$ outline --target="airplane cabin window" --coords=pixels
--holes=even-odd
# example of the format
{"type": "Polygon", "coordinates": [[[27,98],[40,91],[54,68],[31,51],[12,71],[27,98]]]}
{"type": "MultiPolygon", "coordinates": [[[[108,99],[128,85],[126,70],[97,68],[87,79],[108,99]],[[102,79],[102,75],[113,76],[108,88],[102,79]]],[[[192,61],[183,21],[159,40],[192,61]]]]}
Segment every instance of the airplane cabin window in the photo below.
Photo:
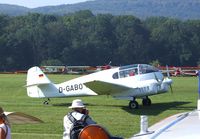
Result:
{"type": "Polygon", "coordinates": [[[123,71],[118,72],[120,73],[120,78],[124,78],[128,76],[128,72],[125,70],[123,71]]]}
{"type": "Polygon", "coordinates": [[[112,77],[114,78],[112,79],[118,79],[119,78],[118,73],[117,71],[116,73],[114,73],[112,77]]]}
{"type": "Polygon", "coordinates": [[[120,78],[126,78],[124,77],[134,76],[138,74],[138,72],[137,68],[133,68],[129,69],[126,69],[119,72],[120,78]]]}

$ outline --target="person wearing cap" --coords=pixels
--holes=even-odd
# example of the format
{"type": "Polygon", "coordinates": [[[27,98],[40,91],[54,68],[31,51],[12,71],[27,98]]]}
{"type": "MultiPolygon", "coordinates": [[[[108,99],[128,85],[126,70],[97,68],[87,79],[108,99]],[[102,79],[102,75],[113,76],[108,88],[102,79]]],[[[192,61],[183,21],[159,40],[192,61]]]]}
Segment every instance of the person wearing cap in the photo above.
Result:
{"type": "Polygon", "coordinates": [[[85,117],[87,118],[84,120],[87,127],[87,125],[96,124],[96,122],[92,120],[92,118],[88,115],[88,111],[83,103],[81,99],[75,99],[74,101],[73,99],[71,106],[67,108],[71,108],[72,110],[72,112],[70,112],[66,115],[64,116],[63,123],[64,126],[63,139],[70,139],[70,129],[72,128],[73,124],[69,118],[69,115],[73,117],[73,118],[77,120],[81,120],[84,116],[85,117]]]}
{"type": "Polygon", "coordinates": [[[9,122],[6,115],[5,116],[4,111],[2,107],[0,107],[0,139],[11,139],[11,131],[9,122]]]}

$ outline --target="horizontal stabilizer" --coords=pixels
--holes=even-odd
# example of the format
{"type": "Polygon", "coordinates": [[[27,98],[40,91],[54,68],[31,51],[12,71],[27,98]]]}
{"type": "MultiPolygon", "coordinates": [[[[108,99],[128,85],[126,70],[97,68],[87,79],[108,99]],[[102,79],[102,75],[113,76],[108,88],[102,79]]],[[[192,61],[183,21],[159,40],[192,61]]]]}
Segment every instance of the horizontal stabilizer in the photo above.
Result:
{"type": "Polygon", "coordinates": [[[125,91],[127,91],[131,88],[125,87],[117,84],[113,84],[106,82],[100,81],[94,80],[96,81],[87,82],[83,84],[95,92],[99,95],[105,95],[105,94],[109,95],[113,95],[118,94],[125,91]]]}

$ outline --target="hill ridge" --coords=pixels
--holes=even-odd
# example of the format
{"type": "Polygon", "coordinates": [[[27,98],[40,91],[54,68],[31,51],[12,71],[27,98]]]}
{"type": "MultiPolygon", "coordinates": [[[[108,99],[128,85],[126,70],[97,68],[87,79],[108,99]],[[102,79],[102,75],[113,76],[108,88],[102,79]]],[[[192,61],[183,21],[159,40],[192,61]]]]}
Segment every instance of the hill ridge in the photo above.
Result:
{"type": "Polygon", "coordinates": [[[35,12],[45,14],[51,14],[62,15],[74,12],[81,10],[90,10],[95,14],[102,14],[123,15],[132,15],[142,19],[152,16],[162,16],[175,18],[182,19],[199,19],[200,17],[200,1],[196,0],[141,0],[108,0],[110,1],[104,0],[95,0],[93,1],[88,1],[75,4],[66,4],[55,6],[49,6],[34,8],[27,8],[22,6],[18,6],[5,4],[0,4],[0,13],[11,15],[13,16],[22,15],[26,14],[30,12],[34,13],[35,12]]]}

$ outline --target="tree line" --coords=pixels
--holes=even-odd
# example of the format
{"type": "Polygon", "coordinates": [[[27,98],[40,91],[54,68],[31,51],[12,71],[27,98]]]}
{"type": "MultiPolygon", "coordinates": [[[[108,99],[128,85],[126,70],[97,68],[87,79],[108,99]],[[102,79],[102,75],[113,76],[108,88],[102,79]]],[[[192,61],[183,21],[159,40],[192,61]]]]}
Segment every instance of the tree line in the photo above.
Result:
{"type": "Polygon", "coordinates": [[[31,13],[27,15],[14,17],[6,15],[0,15],[0,71],[25,70],[32,66],[53,65],[89,65],[94,66],[99,65],[103,65],[111,61],[113,65],[121,65],[137,63],[158,63],[161,65],[186,66],[196,66],[200,64],[200,20],[191,20],[183,21],[176,19],[161,17],[152,17],[142,20],[130,15],[115,16],[110,14],[100,14],[94,15],[90,10],[84,10],[62,16],[31,13]]]}

